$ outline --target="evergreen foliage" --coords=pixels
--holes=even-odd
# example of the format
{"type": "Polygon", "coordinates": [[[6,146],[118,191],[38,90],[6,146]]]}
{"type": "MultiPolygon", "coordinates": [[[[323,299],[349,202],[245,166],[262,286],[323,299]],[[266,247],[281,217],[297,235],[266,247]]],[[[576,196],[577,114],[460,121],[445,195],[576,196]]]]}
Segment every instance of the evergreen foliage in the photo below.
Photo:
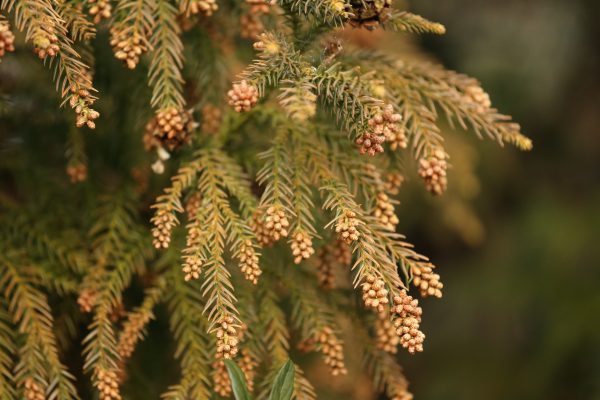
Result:
{"type": "Polygon", "coordinates": [[[162,399],[173,400],[237,397],[315,399],[318,391],[307,377],[311,364],[292,347],[320,354],[334,376],[360,373],[361,365],[346,365],[344,342],[358,343],[375,388],[394,400],[412,398],[395,350],[404,346],[410,353],[423,350],[422,310],[408,293],[412,284],[421,296],[441,297],[442,284],[433,264],[398,232],[395,208],[402,177],[419,176],[432,195],[441,195],[449,184],[447,170],[453,161],[445,148],[443,115],[452,125],[527,151],[532,146],[517,124],[498,112],[476,80],[437,65],[379,51],[360,49],[350,39],[340,40],[337,35],[352,30],[444,34],[444,27],[393,5],[391,0],[182,0],[2,0],[0,22],[2,95],[0,234],[0,399],[136,398],[142,361],[135,347],[168,324],[171,344],[163,348],[179,363],[179,377],[164,385],[162,399]],[[59,91],[58,105],[69,104],[77,118],[56,110],[51,80],[59,91]],[[28,46],[55,72],[46,81],[28,46]],[[12,55],[10,29],[18,30],[12,55]],[[80,350],[81,361],[73,361],[73,352],[80,350]],[[65,167],[71,183],[59,172],[65,167]],[[68,305],[79,304],[79,313],[68,305]]]}

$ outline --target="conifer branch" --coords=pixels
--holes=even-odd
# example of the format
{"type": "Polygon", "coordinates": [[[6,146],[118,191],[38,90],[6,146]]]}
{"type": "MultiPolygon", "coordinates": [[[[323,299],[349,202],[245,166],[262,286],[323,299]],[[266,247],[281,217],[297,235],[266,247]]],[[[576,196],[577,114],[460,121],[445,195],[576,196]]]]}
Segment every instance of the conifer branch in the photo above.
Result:
{"type": "Polygon", "coordinates": [[[213,345],[205,333],[208,328],[208,323],[203,315],[203,307],[204,301],[201,296],[199,285],[191,284],[185,284],[175,269],[172,274],[168,274],[168,285],[169,289],[167,299],[170,317],[170,325],[176,341],[175,357],[179,360],[182,373],[182,379],[178,385],[171,386],[161,398],[169,400],[186,400],[190,398],[195,398],[199,399],[210,398],[211,385],[210,376],[210,367],[211,363],[210,350],[213,345]]]}
{"type": "Polygon", "coordinates": [[[153,49],[153,53],[149,67],[149,84],[152,89],[151,106],[159,110],[174,107],[181,110],[185,104],[182,91],[184,82],[181,71],[183,67],[183,46],[180,36],[180,29],[177,19],[178,12],[175,6],[167,0],[157,0],[154,17],[156,24],[150,41],[153,49]]]}
{"type": "Polygon", "coordinates": [[[16,384],[14,374],[14,358],[17,353],[16,339],[12,323],[12,318],[8,311],[8,305],[4,303],[7,300],[3,299],[0,302],[0,400],[12,400],[17,398],[16,393],[16,384]]]}
{"type": "Polygon", "coordinates": [[[338,27],[342,27],[351,14],[348,10],[350,9],[349,4],[343,0],[280,0],[279,3],[280,6],[304,17],[320,23],[325,23],[332,26],[338,27]]]}
{"type": "Polygon", "coordinates": [[[432,22],[418,15],[404,11],[391,12],[391,15],[384,21],[383,26],[386,28],[390,28],[396,31],[414,33],[431,33],[440,35],[445,34],[446,30],[442,24],[436,22],[432,22]]]}
{"type": "Polygon", "coordinates": [[[77,7],[76,2],[70,1],[63,1],[61,2],[57,2],[57,11],[64,19],[69,30],[73,41],[89,41],[96,37],[96,27],[88,18],[81,8],[77,7]]]}
{"type": "Polygon", "coordinates": [[[9,310],[20,334],[25,335],[25,342],[20,350],[21,360],[16,370],[16,379],[19,386],[24,385],[27,380],[35,380],[43,384],[49,398],[72,399],[79,399],[73,383],[73,378],[60,360],[53,330],[53,320],[46,296],[34,287],[22,267],[18,267],[14,264],[9,255],[2,255],[0,259],[0,286],[3,290],[3,297],[8,300],[9,310]]]}
{"type": "MultiPolygon", "coordinates": [[[[67,24],[63,19],[50,0],[24,0],[18,2],[15,7],[15,14],[16,26],[21,30],[25,31],[27,41],[32,41],[35,47],[40,50],[39,54],[45,61],[49,59],[49,66],[54,65],[54,80],[58,91],[63,99],[63,104],[69,102],[78,115],[77,127],[87,123],[90,128],[94,127],[93,120],[97,118],[98,113],[89,107],[95,100],[93,93],[96,93],[89,76],[89,67],[81,61],[81,57],[74,48],[72,40],[68,36],[67,24]],[[49,53],[50,46],[57,46],[58,50],[49,53]],[[57,58],[56,63],[53,59],[52,53],[57,58]]],[[[8,11],[12,6],[14,2],[8,1],[8,11]]]]}

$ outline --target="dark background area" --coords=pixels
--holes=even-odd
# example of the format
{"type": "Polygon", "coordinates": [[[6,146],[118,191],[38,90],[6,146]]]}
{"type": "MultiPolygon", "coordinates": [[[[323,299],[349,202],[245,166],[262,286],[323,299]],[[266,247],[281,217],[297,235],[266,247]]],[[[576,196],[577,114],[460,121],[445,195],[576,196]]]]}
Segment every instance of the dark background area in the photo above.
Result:
{"type": "Polygon", "coordinates": [[[499,151],[494,143],[474,141],[480,154],[477,163],[480,191],[473,204],[486,232],[483,240],[469,246],[452,230],[442,224],[422,224],[429,218],[431,204],[424,205],[419,196],[408,195],[398,213],[409,226],[401,226],[437,265],[446,285],[443,300],[424,300],[427,347],[425,353],[412,357],[401,355],[401,361],[412,384],[411,388],[417,399],[600,399],[600,243],[600,51],[600,4],[596,1],[520,0],[416,0],[411,3],[413,11],[445,24],[448,32],[444,37],[426,37],[422,39],[425,49],[445,65],[480,79],[490,94],[494,105],[504,113],[513,115],[534,142],[533,152],[521,153],[509,147],[499,151]]]}

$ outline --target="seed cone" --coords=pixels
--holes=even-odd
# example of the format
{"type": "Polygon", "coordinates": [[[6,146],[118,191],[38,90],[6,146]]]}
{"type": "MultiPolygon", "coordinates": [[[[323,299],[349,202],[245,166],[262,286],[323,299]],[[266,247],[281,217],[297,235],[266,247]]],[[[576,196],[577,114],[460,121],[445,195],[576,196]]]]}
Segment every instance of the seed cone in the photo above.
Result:
{"type": "Polygon", "coordinates": [[[400,344],[412,354],[423,351],[423,344],[425,336],[419,329],[421,320],[422,310],[418,305],[418,300],[414,299],[408,295],[406,291],[402,290],[399,295],[394,297],[394,306],[392,311],[397,317],[394,322],[397,334],[400,338],[400,344]]]}
{"type": "Polygon", "coordinates": [[[375,309],[377,312],[381,313],[385,311],[385,307],[389,302],[388,295],[388,291],[385,287],[384,281],[370,274],[362,285],[363,296],[362,297],[366,307],[375,309]]]}
{"type": "Polygon", "coordinates": [[[444,151],[440,149],[433,152],[430,156],[420,159],[419,164],[419,175],[424,179],[427,190],[435,195],[440,195],[444,193],[447,187],[447,168],[446,155],[444,151]]]}
{"type": "Polygon", "coordinates": [[[232,89],[228,91],[229,105],[231,106],[238,112],[246,112],[251,110],[253,106],[257,103],[258,99],[258,91],[255,87],[250,85],[243,79],[240,83],[234,83],[232,89]]]}

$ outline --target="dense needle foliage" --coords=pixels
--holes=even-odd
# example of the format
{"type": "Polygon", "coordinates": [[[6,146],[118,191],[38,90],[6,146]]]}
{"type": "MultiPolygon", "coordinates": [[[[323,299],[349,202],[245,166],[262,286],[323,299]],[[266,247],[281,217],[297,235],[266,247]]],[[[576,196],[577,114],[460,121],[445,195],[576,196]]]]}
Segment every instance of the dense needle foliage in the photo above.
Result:
{"type": "Polygon", "coordinates": [[[416,297],[441,297],[443,286],[433,264],[398,232],[397,197],[406,175],[416,175],[432,195],[443,195],[448,185],[447,171],[453,163],[445,147],[442,115],[454,126],[527,150],[532,146],[517,124],[495,110],[476,80],[429,63],[358,47],[344,32],[386,29],[396,32],[442,34],[445,27],[396,7],[391,0],[61,0],[2,0],[0,26],[1,128],[0,301],[0,399],[88,399],[92,391],[101,399],[136,398],[136,389],[122,390],[136,365],[131,358],[155,315],[164,315],[171,330],[175,360],[180,364],[179,380],[164,388],[163,399],[204,399],[231,396],[232,390],[224,359],[235,359],[256,398],[267,398],[280,366],[290,357],[295,363],[294,397],[303,400],[317,397],[294,348],[320,354],[335,378],[361,368],[369,373],[376,389],[395,400],[412,398],[396,355],[398,347],[412,354],[423,351],[425,335],[420,328],[423,312],[416,297]],[[344,343],[351,339],[365,363],[347,366],[344,343]],[[81,361],[68,357],[81,341],[81,361]],[[75,112],[58,111],[58,103],[75,112]],[[90,377],[89,386],[77,378],[90,377]]]}

